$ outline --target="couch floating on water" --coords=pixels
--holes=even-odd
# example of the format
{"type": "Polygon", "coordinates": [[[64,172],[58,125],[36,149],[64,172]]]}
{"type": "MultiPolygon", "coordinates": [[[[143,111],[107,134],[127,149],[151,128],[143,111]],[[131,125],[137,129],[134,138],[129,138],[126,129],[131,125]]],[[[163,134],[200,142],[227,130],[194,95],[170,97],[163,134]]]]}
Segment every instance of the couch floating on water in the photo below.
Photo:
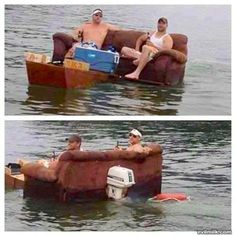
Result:
{"type": "MultiPolygon", "coordinates": [[[[172,49],[160,51],[154,58],[153,60],[148,63],[140,75],[140,82],[142,81],[152,83],[158,85],[168,85],[173,86],[179,84],[183,81],[185,71],[185,67],[187,60],[187,44],[188,40],[186,36],[182,34],[170,34],[173,40],[174,44],[172,49]]],[[[103,44],[102,49],[107,50],[111,44],[117,51],[120,52],[122,47],[125,46],[135,48],[136,41],[144,32],[137,31],[131,30],[121,30],[117,31],[109,31],[105,39],[103,44]]],[[[53,35],[54,47],[53,60],[63,60],[67,52],[71,47],[73,43],[73,38],[67,34],[61,33],[57,33],[53,35]]],[[[131,59],[121,58],[116,71],[116,74],[122,76],[135,70],[135,64],[134,66],[131,59]]]]}
{"type": "Polygon", "coordinates": [[[86,152],[76,151],[69,151],[65,152],[60,156],[58,164],[55,168],[47,168],[41,164],[36,162],[32,162],[25,164],[20,171],[25,175],[24,196],[47,198],[55,198],[62,201],[94,199],[108,199],[106,190],[107,184],[107,175],[110,168],[114,166],[119,166],[131,169],[134,173],[135,183],[132,187],[128,188],[127,196],[132,197],[151,197],[161,192],[162,160],[162,148],[158,145],[150,145],[150,151],[143,153],[116,150],[100,152],[90,151],[86,152]]]}

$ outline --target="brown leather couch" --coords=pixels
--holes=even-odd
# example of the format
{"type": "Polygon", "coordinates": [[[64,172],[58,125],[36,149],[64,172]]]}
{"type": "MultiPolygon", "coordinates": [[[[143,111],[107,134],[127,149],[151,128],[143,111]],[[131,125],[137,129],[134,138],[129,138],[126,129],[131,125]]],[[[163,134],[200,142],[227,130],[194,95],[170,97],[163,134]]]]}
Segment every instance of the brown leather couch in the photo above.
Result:
{"type": "Polygon", "coordinates": [[[140,195],[144,194],[150,196],[161,192],[162,150],[159,145],[150,145],[150,151],[143,153],[116,150],[101,152],[91,152],[71,151],[65,152],[61,155],[56,168],[45,168],[42,164],[35,162],[28,163],[23,166],[21,171],[25,176],[25,185],[24,192],[25,196],[33,196],[38,197],[42,196],[55,197],[65,201],[72,199],[96,198],[103,199],[107,198],[106,191],[107,174],[110,167],[119,165],[133,170],[136,184],[129,189],[129,196],[133,192],[136,194],[141,191],[140,195]]]}
{"type": "MultiPolygon", "coordinates": [[[[172,49],[168,50],[163,50],[155,55],[154,59],[148,63],[140,75],[140,80],[153,82],[162,85],[176,85],[182,82],[184,77],[185,70],[185,66],[187,59],[187,44],[188,40],[186,36],[181,34],[170,34],[173,40],[174,44],[172,49]]],[[[126,31],[121,30],[119,31],[113,31],[109,32],[103,44],[103,48],[107,48],[107,46],[112,44],[117,50],[119,53],[124,45],[125,46],[135,48],[136,40],[145,32],[133,31],[134,30],[126,31]]],[[[132,60],[124,58],[121,58],[116,73],[119,75],[123,76],[135,70],[136,66],[132,64],[132,60]]]]}
{"type": "MultiPolygon", "coordinates": [[[[185,67],[187,60],[187,44],[188,40],[187,36],[180,34],[170,34],[173,39],[174,43],[173,48],[169,50],[165,50],[161,51],[155,56],[153,60],[148,63],[140,75],[140,82],[144,81],[159,85],[168,85],[172,86],[177,85],[183,82],[185,71],[185,67]]],[[[120,30],[118,31],[109,31],[104,41],[102,48],[105,50],[111,45],[116,48],[117,51],[120,52],[122,47],[125,46],[135,48],[136,41],[138,37],[145,33],[140,31],[128,30],[120,30]]],[[[74,41],[72,37],[66,34],[62,33],[57,33],[53,35],[54,45],[53,61],[59,60],[63,61],[66,53],[71,47],[74,41]]],[[[134,66],[131,59],[121,58],[118,66],[116,72],[117,75],[123,76],[135,70],[135,64],[134,66]]]]}

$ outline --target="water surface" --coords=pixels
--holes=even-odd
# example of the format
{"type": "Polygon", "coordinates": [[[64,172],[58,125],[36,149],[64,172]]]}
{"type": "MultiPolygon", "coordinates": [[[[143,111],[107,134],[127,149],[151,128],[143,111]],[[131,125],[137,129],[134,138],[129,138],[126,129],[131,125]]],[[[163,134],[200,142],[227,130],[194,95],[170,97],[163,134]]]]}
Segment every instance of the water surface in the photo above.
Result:
{"type": "Polygon", "coordinates": [[[28,160],[37,160],[45,157],[54,151],[58,153],[65,148],[65,137],[76,132],[82,135],[83,142],[82,147],[86,150],[101,150],[112,149],[118,140],[122,145],[127,146],[128,132],[133,128],[139,128],[143,134],[145,143],[155,142],[161,144],[164,150],[163,157],[163,173],[162,192],[183,192],[191,197],[191,201],[179,203],[167,203],[161,204],[149,203],[142,199],[117,201],[98,201],[94,202],[61,204],[50,200],[44,200],[29,198],[23,198],[23,190],[13,191],[7,188],[5,192],[5,230],[36,231],[42,230],[53,231],[83,231],[104,231],[108,230],[115,231],[186,231],[209,230],[231,230],[231,123],[227,121],[123,121],[36,121],[6,121],[5,163],[16,161],[16,158],[24,158],[28,160]]]}
{"type": "Polygon", "coordinates": [[[87,5],[32,5],[6,5],[5,10],[5,112],[9,115],[50,115],[54,114],[63,115],[230,115],[231,103],[231,7],[227,5],[170,5],[105,5],[101,6],[87,5]],[[100,6],[104,11],[104,20],[124,28],[148,31],[155,29],[157,17],[166,16],[169,20],[169,32],[186,34],[189,39],[189,58],[186,69],[185,82],[183,86],[169,89],[155,87],[148,85],[141,85],[128,82],[123,82],[116,84],[100,84],[89,89],[75,90],[66,90],[28,85],[26,70],[24,60],[24,52],[31,51],[50,55],[53,49],[52,34],[56,32],[70,32],[72,28],[90,19],[91,11],[100,6]]]}

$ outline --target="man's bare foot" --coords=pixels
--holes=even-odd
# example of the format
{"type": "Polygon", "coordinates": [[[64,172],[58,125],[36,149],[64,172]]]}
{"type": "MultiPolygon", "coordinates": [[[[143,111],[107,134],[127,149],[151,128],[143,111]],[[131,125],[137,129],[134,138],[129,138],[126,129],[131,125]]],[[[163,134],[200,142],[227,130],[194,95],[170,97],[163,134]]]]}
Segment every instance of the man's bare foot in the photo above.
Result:
{"type": "Polygon", "coordinates": [[[133,62],[134,65],[137,66],[138,66],[139,62],[139,59],[135,59],[133,62]]]}
{"type": "Polygon", "coordinates": [[[139,78],[139,77],[136,73],[133,73],[125,75],[125,78],[131,79],[135,79],[138,80],[139,78]]]}

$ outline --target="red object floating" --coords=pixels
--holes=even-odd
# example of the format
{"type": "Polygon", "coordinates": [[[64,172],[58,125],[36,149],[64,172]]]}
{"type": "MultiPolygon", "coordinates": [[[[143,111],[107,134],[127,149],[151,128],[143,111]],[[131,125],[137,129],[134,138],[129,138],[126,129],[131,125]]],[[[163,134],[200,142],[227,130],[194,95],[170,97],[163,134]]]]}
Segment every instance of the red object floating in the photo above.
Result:
{"type": "Polygon", "coordinates": [[[163,201],[174,200],[178,201],[182,201],[189,200],[189,197],[187,196],[183,193],[160,193],[162,194],[157,194],[156,196],[152,198],[152,200],[163,201]]]}

